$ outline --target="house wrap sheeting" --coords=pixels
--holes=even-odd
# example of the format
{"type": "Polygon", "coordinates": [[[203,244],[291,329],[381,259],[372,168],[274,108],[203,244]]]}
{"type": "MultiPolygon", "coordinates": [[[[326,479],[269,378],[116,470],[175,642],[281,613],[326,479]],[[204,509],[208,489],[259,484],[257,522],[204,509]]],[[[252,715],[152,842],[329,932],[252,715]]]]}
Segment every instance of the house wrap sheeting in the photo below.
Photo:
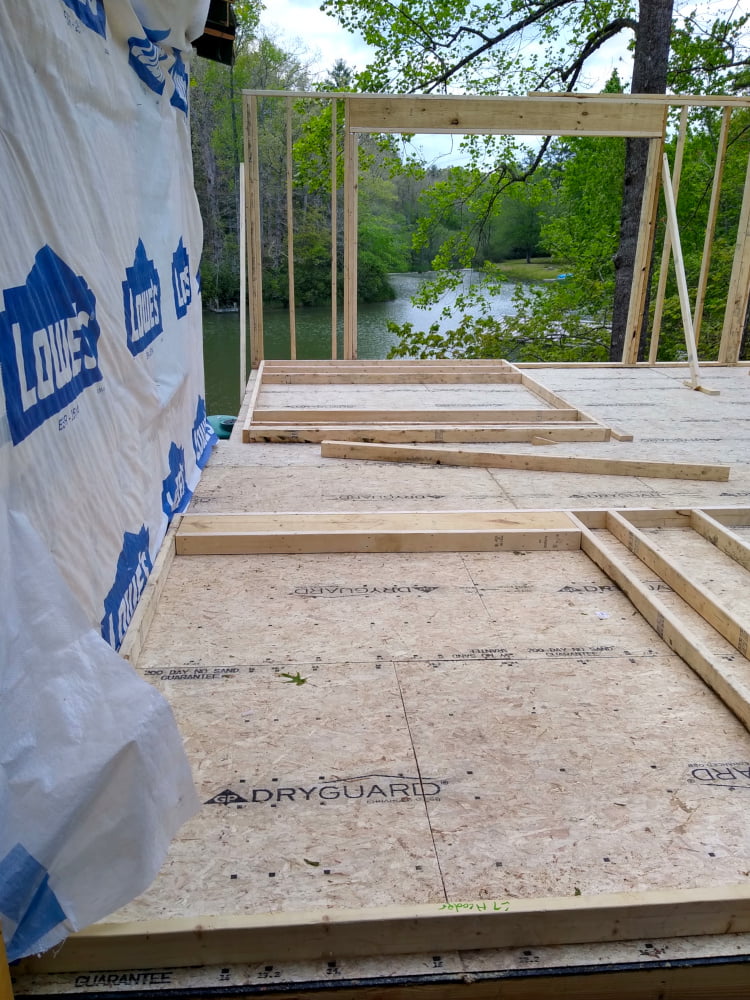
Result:
{"type": "Polygon", "coordinates": [[[213,441],[204,405],[199,267],[202,229],[192,182],[188,113],[190,41],[202,32],[209,0],[37,0],[0,4],[0,182],[4,210],[0,244],[0,916],[10,959],[50,947],[71,931],[103,917],[142,891],[156,875],[175,830],[197,807],[180,735],[167,704],[117,653],[171,518],[185,506],[213,441]]]}

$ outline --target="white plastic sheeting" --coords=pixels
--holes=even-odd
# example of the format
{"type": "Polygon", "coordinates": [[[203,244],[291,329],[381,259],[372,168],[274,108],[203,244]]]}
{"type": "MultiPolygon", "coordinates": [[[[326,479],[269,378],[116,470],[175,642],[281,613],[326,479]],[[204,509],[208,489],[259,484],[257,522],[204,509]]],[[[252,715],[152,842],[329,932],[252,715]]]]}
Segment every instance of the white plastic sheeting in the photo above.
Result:
{"type": "Polygon", "coordinates": [[[117,653],[170,520],[187,502],[214,439],[204,405],[199,275],[202,230],[192,182],[188,112],[190,40],[202,32],[209,0],[32,0],[0,4],[0,181],[3,206],[0,251],[0,919],[10,959],[44,950],[72,931],[109,914],[148,886],[164,859],[169,840],[198,805],[179,733],[167,703],[117,653]]]}

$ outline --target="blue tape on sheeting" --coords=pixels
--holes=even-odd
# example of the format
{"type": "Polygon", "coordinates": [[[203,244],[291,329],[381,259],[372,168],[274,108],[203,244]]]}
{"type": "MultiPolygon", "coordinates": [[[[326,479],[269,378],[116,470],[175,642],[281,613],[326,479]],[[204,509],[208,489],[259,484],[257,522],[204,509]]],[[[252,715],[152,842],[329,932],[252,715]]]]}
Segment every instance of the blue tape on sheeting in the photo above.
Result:
{"type": "Polygon", "coordinates": [[[16,844],[0,862],[0,911],[6,915],[17,925],[15,933],[7,944],[8,960],[13,961],[33,951],[36,943],[65,919],[66,915],[50,885],[48,871],[20,844],[16,844]]]}

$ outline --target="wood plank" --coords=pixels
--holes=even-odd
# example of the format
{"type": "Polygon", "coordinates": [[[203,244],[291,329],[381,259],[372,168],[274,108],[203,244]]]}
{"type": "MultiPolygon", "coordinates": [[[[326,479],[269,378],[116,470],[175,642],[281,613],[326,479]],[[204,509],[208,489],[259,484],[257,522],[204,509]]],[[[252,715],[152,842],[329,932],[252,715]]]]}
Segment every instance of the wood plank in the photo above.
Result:
{"type": "Polygon", "coordinates": [[[347,128],[359,132],[543,135],[617,136],[659,138],[663,135],[665,111],[660,105],[648,106],[622,99],[614,107],[611,103],[603,105],[571,99],[549,98],[532,101],[520,100],[516,97],[462,97],[454,96],[363,95],[349,100],[350,110],[347,128]]]}
{"type": "Polygon", "coordinates": [[[297,531],[311,531],[326,533],[356,529],[397,531],[415,529],[434,532],[479,529],[562,530],[571,526],[568,512],[554,509],[535,510],[487,510],[429,511],[413,510],[406,511],[316,512],[300,511],[286,512],[183,514],[178,535],[183,536],[190,531],[208,532],[245,531],[259,531],[285,533],[297,531]]]}
{"type": "Polygon", "coordinates": [[[337,359],[338,343],[338,101],[334,97],[331,102],[331,160],[330,165],[331,187],[331,359],[337,359]]]}
{"type": "Polygon", "coordinates": [[[607,529],[639,559],[665,582],[702,617],[742,654],[746,655],[748,651],[748,633],[744,625],[718,603],[708,591],[693,582],[669,559],[663,555],[645,534],[628,521],[626,515],[611,510],[607,516],[607,529]]]}
{"type": "Polygon", "coordinates": [[[244,161],[240,163],[239,178],[239,192],[240,200],[239,211],[240,243],[240,292],[239,315],[240,337],[239,356],[240,378],[239,396],[240,402],[244,399],[247,383],[247,252],[246,185],[245,178],[245,165],[244,161]]]}
{"type": "MultiPolygon", "coordinates": [[[[521,372],[522,384],[530,391],[540,399],[552,406],[563,409],[571,406],[568,402],[562,398],[559,394],[555,393],[527,374],[521,372]]],[[[588,413],[577,409],[578,420],[585,422],[600,423],[597,419],[588,413]]],[[[632,440],[632,436],[621,438],[624,440],[632,440]]]]}
{"type": "MultiPolygon", "coordinates": [[[[625,513],[628,519],[635,525],[642,528],[665,527],[677,527],[686,528],[690,527],[693,513],[693,508],[629,508],[619,513],[625,513]]],[[[719,522],[724,525],[750,525],[750,508],[744,507],[723,507],[721,508],[702,508],[700,512],[719,522]]]]}
{"type": "Polygon", "coordinates": [[[387,426],[375,424],[356,426],[311,425],[307,427],[300,425],[287,426],[254,424],[243,431],[243,441],[259,443],[320,443],[335,434],[338,440],[391,443],[527,443],[534,436],[547,436],[552,441],[606,441],[609,437],[609,430],[602,426],[573,423],[547,424],[466,425],[458,426],[444,424],[425,425],[387,426]]]}
{"type": "MultiPolygon", "coordinates": [[[[636,103],[657,103],[668,107],[686,105],[721,107],[728,106],[747,107],[750,102],[746,96],[683,94],[640,94],[561,92],[532,91],[518,98],[528,102],[539,99],[545,100],[550,98],[617,103],[623,100],[636,103]]],[[[344,96],[356,100],[364,95],[357,93],[344,94],[340,91],[298,91],[254,89],[242,89],[243,94],[252,94],[266,96],[310,98],[331,98],[344,96]]]]}
{"type": "Polygon", "coordinates": [[[750,294],[750,158],[748,158],[743,199],[736,241],[735,250],[718,357],[718,361],[723,364],[732,364],[738,361],[750,294]]]}
{"type": "Polygon", "coordinates": [[[501,368],[510,371],[516,371],[518,367],[505,359],[495,358],[465,359],[442,358],[432,359],[398,358],[396,359],[313,359],[305,360],[269,359],[269,368],[281,370],[316,369],[324,370],[355,369],[385,369],[406,368],[429,369],[452,368],[466,369],[501,368]]]}
{"type": "Polygon", "coordinates": [[[746,932],[750,930],[750,888],[743,884],[716,888],[660,890],[582,896],[433,903],[354,910],[323,909],[312,911],[221,917],[215,916],[187,917],[129,923],[101,923],[72,935],[58,948],[38,957],[22,960],[18,968],[20,975],[115,969],[181,967],[188,956],[192,965],[248,964],[257,962],[317,960],[352,956],[434,953],[468,950],[598,942],[746,932]]]}
{"type": "Polygon", "coordinates": [[[264,379],[265,366],[266,362],[262,360],[259,364],[255,378],[255,380],[248,404],[248,407],[243,426],[242,439],[245,444],[251,440],[249,436],[253,424],[255,409],[259,395],[264,379]]]}
{"type": "Polygon", "coordinates": [[[675,528],[686,528],[690,526],[690,509],[650,509],[633,508],[635,509],[620,510],[620,513],[626,513],[631,523],[642,528],[666,527],[675,528]]]}
{"type": "Polygon", "coordinates": [[[649,145],[649,149],[640,218],[638,239],[634,264],[625,337],[621,362],[625,364],[634,364],[637,360],[649,283],[650,267],[656,228],[663,140],[652,139],[649,145]]]}
{"type": "Polygon", "coordinates": [[[732,113],[731,105],[724,108],[717,148],[714,174],[706,227],[693,319],[696,343],[699,342],[708,281],[711,255],[719,206],[721,187],[728,143],[729,129],[732,113]]]}
{"type": "Polygon", "coordinates": [[[612,475],[680,479],[726,481],[729,477],[729,467],[725,466],[573,457],[543,456],[536,454],[521,454],[418,448],[402,445],[381,446],[377,444],[324,441],[321,445],[321,454],[325,457],[380,461],[409,462],[442,465],[517,469],[529,471],[560,472],[597,475],[612,475]]]}
{"type": "Polygon", "coordinates": [[[611,438],[618,441],[627,442],[633,441],[634,437],[632,433],[627,432],[613,427],[609,428],[611,438]]]}
{"type": "Polygon", "coordinates": [[[253,421],[260,423],[311,424],[329,423],[333,425],[344,424],[412,424],[416,423],[431,424],[495,424],[543,422],[572,422],[577,420],[577,410],[529,409],[473,409],[469,410],[445,408],[440,410],[358,409],[333,408],[319,409],[291,408],[285,409],[256,408],[253,421]]]}
{"type": "Polygon", "coordinates": [[[750,508],[744,506],[738,507],[721,507],[715,508],[701,507],[702,512],[708,515],[726,526],[745,526],[750,525],[750,508]]]}
{"type": "Polygon", "coordinates": [[[609,551],[583,522],[579,521],[581,529],[581,548],[603,572],[607,574],[628,597],[632,604],[657,633],[701,678],[721,699],[745,726],[750,730],[750,687],[736,682],[727,675],[723,662],[700,641],[689,634],[684,621],[679,618],[653,593],[646,587],[616,555],[609,551]]]}
{"type": "MultiPolygon", "coordinates": [[[[742,96],[683,94],[639,94],[627,94],[627,100],[639,104],[660,104],[666,107],[694,106],[715,107],[748,107],[748,97],[742,96]]],[[[617,103],[622,99],[622,95],[615,93],[543,92],[536,91],[525,94],[527,100],[543,97],[569,98],[588,101],[617,103]]]]}
{"type": "Polygon", "coordinates": [[[266,379],[267,384],[408,384],[519,384],[520,378],[504,373],[495,374],[488,371],[426,371],[422,372],[412,371],[385,372],[368,370],[360,371],[327,373],[319,371],[281,372],[268,372],[266,379]]]}
{"type": "MultiPolygon", "coordinates": [[[[745,569],[750,571],[750,546],[737,535],[727,530],[726,527],[706,513],[699,510],[692,510],[690,517],[690,521],[692,528],[745,569]]],[[[750,521],[750,514],[747,520],[750,521]]]]}
{"type": "Polygon", "coordinates": [[[13,1000],[13,993],[9,969],[6,952],[3,940],[2,930],[0,928],[0,1000],[13,1000]]]}
{"type": "MultiPolygon", "coordinates": [[[[649,363],[653,364],[656,360],[658,349],[669,268],[672,250],[672,242],[671,231],[669,227],[664,237],[661,261],[659,271],[657,289],[655,298],[649,352],[649,363]]],[[[681,110],[678,137],[675,151],[672,184],[675,203],[678,197],[684,153],[689,107],[685,104],[681,110]]]]}
{"type": "Polygon", "coordinates": [[[577,550],[580,546],[579,532],[564,512],[478,512],[377,514],[263,515],[248,514],[187,515],[175,542],[178,555],[219,555],[265,553],[362,552],[421,552],[577,550]]]}
{"type": "Polygon", "coordinates": [[[554,392],[525,372],[520,372],[522,385],[526,388],[534,395],[542,401],[557,409],[561,409],[572,408],[569,403],[558,394],[554,392]]]}
{"type": "Polygon", "coordinates": [[[358,266],[358,142],[350,127],[350,119],[352,111],[352,103],[350,99],[345,99],[344,168],[344,242],[343,246],[344,260],[344,300],[343,305],[344,315],[343,354],[345,359],[351,360],[357,358],[357,288],[358,266]]]}
{"type": "Polygon", "coordinates": [[[257,368],[264,355],[264,342],[262,292],[262,268],[260,194],[257,97],[252,96],[245,99],[244,105],[246,183],[246,224],[248,244],[248,281],[250,292],[249,326],[250,338],[250,360],[251,368],[257,368]]]}
{"type": "Polygon", "coordinates": [[[292,110],[293,98],[286,98],[286,164],[285,177],[286,199],[287,245],[288,304],[290,343],[290,356],[293,361],[297,357],[296,340],[295,269],[294,248],[293,176],[292,110]]]}
{"type": "Polygon", "coordinates": [[[691,308],[682,252],[676,209],[675,196],[669,173],[669,165],[667,155],[663,154],[662,176],[667,216],[667,229],[671,239],[675,274],[681,311],[684,336],[691,373],[691,388],[696,389],[702,388],[693,328],[691,308]]]}

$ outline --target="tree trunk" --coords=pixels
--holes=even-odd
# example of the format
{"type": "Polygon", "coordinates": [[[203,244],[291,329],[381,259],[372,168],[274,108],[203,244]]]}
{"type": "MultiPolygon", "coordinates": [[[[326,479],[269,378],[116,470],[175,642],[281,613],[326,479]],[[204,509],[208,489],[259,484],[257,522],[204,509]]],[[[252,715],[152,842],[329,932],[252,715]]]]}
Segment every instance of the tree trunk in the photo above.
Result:
{"type": "MultiPolygon", "coordinates": [[[[649,139],[627,139],[626,145],[625,169],[619,246],[615,258],[615,290],[610,357],[614,361],[621,361],[625,339],[634,261],[637,244],[649,139]]],[[[636,39],[631,93],[665,93],[672,22],[673,0],[640,0],[638,25],[636,39]]]]}

